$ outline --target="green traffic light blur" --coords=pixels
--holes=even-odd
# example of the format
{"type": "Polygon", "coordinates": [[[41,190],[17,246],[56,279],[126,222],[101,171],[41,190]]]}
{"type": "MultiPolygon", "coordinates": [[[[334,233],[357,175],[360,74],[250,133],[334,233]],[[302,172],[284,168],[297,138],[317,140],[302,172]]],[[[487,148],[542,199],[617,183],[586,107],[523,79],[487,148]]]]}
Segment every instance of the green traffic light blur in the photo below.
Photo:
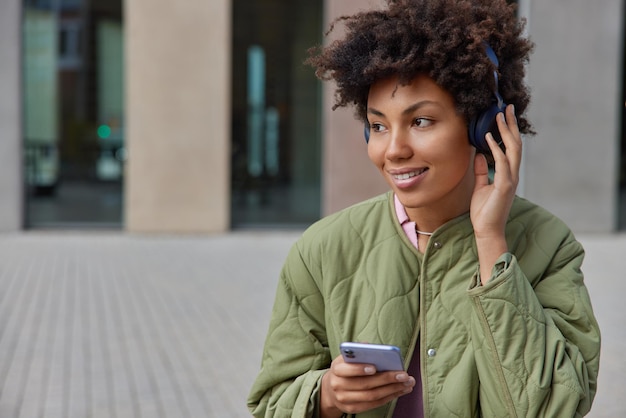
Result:
{"type": "Polygon", "coordinates": [[[105,139],[109,138],[111,134],[111,129],[109,125],[103,124],[98,127],[97,132],[98,135],[100,139],[105,139]]]}

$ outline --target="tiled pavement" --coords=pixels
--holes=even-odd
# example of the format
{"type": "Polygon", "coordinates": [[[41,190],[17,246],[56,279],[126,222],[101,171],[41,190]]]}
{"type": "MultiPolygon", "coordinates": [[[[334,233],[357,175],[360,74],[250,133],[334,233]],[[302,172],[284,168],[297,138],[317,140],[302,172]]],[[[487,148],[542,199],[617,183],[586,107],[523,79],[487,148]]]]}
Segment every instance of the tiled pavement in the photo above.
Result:
{"type": "MultiPolygon", "coordinates": [[[[289,248],[299,235],[297,231],[236,232],[217,236],[190,237],[146,236],[104,232],[84,233],[36,232],[0,235],[0,418],[141,418],[165,418],[248,417],[244,400],[257,370],[279,270],[289,248]]],[[[626,417],[626,360],[626,302],[626,236],[582,236],[588,255],[585,265],[587,281],[604,334],[600,389],[591,418],[626,417]]]]}

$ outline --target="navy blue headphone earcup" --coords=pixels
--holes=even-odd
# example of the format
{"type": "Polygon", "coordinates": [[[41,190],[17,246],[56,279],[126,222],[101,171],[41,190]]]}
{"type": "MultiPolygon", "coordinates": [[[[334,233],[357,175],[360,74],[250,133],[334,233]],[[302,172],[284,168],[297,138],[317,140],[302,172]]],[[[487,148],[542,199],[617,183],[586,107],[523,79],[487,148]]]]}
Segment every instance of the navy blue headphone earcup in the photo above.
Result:
{"type": "Polygon", "coordinates": [[[366,143],[370,142],[369,141],[370,133],[370,127],[368,121],[364,122],[364,135],[366,143]]]}
{"type": "Polygon", "coordinates": [[[499,66],[499,61],[494,51],[487,42],[483,42],[487,56],[496,69],[493,73],[495,90],[493,91],[495,97],[489,108],[482,112],[477,117],[470,121],[468,128],[468,133],[470,144],[474,146],[478,152],[486,154],[491,154],[488,144],[485,137],[488,132],[491,132],[495,140],[504,151],[504,145],[499,130],[497,126],[496,117],[499,112],[504,112],[506,108],[506,104],[498,91],[499,81],[497,70],[499,66]]]}
{"type": "Polygon", "coordinates": [[[468,133],[470,144],[474,146],[480,153],[491,153],[485,137],[488,132],[491,132],[494,138],[498,144],[502,144],[502,141],[496,121],[496,117],[499,112],[503,112],[505,107],[500,107],[495,103],[471,121],[468,128],[469,132],[468,133]]]}

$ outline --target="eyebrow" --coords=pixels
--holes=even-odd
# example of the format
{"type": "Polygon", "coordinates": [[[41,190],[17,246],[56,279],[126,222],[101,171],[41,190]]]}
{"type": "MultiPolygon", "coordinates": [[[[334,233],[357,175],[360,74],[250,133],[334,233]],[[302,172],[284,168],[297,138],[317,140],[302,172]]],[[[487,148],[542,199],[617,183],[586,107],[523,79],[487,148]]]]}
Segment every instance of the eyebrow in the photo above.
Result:
{"type": "MultiPolygon", "coordinates": [[[[430,105],[435,105],[441,107],[441,104],[435,101],[429,100],[424,100],[415,103],[403,110],[402,115],[408,115],[425,106],[430,105]]],[[[385,116],[384,113],[374,108],[368,107],[366,113],[371,114],[378,116],[385,116]]]]}

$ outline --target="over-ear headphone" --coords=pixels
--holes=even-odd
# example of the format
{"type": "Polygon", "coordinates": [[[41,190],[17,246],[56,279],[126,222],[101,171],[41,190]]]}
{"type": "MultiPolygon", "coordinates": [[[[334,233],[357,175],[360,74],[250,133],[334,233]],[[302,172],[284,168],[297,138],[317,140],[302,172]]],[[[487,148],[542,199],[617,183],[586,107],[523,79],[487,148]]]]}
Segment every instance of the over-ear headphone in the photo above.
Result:
{"type": "MultiPolygon", "coordinates": [[[[470,144],[476,148],[478,152],[485,153],[491,153],[485,137],[487,132],[491,132],[496,142],[502,146],[502,140],[496,122],[496,115],[501,112],[504,112],[506,105],[498,90],[499,81],[497,71],[499,67],[499,62],[495,53],[488,43],[483,42],[486,54],[495,67],[494,74],[495,87],[494,92],[494,99],[488,108],[469,121],[468,128],[468,136],[470,144]]],[[[370,133],[370,128],[369,123],[365,120],[364,129],[364,135],[366,143],[369,141],[370,133]]]]}
{"type": "Polygon", "coordinates": [[[478,152],[490,154],[490,150],[487,142],[484,136],[489,132],[491,132],[496,142],[503,147],[502,141],[496,121],[496,115],[501,112],[504,112],[506,105],[498,90],[499,82],[497,71],[499,67],[499,62],[495,53],[488,43],[483,42],[487,56],[494,65],[495,69],[493,73],[495,82],[494,86],[494,99],[489,107],[470,121],[468,127],[468,135],[470,144],[474,146],[478,152]]]}

